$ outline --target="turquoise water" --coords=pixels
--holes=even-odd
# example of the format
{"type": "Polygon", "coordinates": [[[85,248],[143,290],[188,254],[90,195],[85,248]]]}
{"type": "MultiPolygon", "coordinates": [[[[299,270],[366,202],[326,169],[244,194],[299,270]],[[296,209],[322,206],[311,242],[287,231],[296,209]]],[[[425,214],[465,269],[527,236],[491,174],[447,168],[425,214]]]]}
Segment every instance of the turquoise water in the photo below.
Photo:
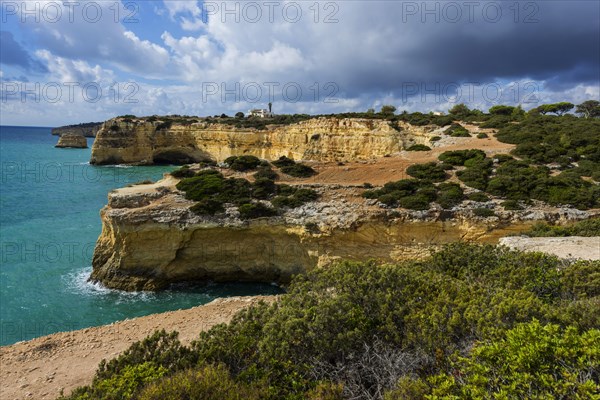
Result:
{"type": "MultiPolygon", "coordinates": [[[[56,332],[106,324],[119,320],[165,311],[193,307],[223,296],[277,293],[279,289],[271,285],[249,284],[213,284],[191,287],[183,287],[158,293],[128,293],[111,290],[85,282],[91,271],[91,261],[95,242],[101,230],[99,211],[105,204],[110,190],[147,179],[156,180],[174,167],[98,167],[89,165],[90,149],[55,149],[57,137],[51,136],[49,128],[9,127],[3,125],[0,129],[0,162],[2,170],[0,184],[0,346],[56,332]]],[[[93,139],[88,139],[90,147],[93,139]]]]}

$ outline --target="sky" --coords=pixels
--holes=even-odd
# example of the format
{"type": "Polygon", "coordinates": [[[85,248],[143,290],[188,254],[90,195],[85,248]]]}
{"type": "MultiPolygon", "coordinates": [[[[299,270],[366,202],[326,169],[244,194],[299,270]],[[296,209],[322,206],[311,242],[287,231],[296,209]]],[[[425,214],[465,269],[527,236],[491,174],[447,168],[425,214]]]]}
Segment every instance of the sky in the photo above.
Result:
{"type": "Polygon", "coordinates": [[[197,1],[193,0],[137,1],[14,1],[0,0],[0,123],[6,125],[54,126],[93,121],[101,121],[120,115],[230,115],[253,108],[265,108],[272,101],[274,113],[300,113],[317,114],[378,109],[385,104],[395,105],[399,111],[445,111],[459,102],[484,111],[496,104],[522,105],[526,109],[548,102],[567,101],[577,104],[589,99],[600,99],[600,1],[586,1],[376,1],[359,0],[329,1],[197,1]]]}

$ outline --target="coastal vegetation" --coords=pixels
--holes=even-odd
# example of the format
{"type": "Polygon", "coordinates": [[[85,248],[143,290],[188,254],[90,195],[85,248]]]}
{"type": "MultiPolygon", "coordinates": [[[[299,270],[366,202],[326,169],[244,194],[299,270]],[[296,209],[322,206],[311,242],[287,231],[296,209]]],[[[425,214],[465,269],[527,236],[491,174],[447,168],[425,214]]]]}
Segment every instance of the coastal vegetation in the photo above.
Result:
{"type": "Polygon", "coordinates": [[[341,262],[329,268],[318,268],[304,275],[296,276],[281,298],[272,305],[260,304],[237,314],[231,323],[218,325],[203,333],[189,347],[179,343],[176,333],[159,332],[140,342],[115,359],[101,362],[93,382],[60,399],[159,399],[164,398],[213,399],[331,399],[552,398],[594,398],[600,383],[600,306],[600,261],[569,262],[541,253],[525,253],[501,247],[453,243],[424,260],[382,266],[376,262],[341,262]]]}
{"type": "MultiPolygon", "coordinates": [[[[319,197],[317,192],[312,189],[274,183],[279,176],[271,167],[269,163],[256,157],[246,155],[229,157],[224,163],[231,169],[238,172],[257,171],[253,174],[254,182],[241,178],[227,178],[218,170],[211,168],[194,171],[188,166],[184,166],[170,173],[181,180],[175,187],[184,192],[187,199],[197,201],[190,209],[198,215],[213,215],[226,212],[225,204],[231,204],[237,206],[241,219],[252,219],[277,215],[287,208],[296,208],[319,197]]],[[[273,164],[279,167],[282,172],[292,176],[303,177],[311,176],[317,172],[311,168],[286,157],[282,157],[273,164]]]]}
{"type": "MultiPolygon", "coordinates": [[[[439,162],[412,165],[406,170],[410,176],[421,180],[420,185],[427,188],[428,196],[418,195],[414,190],[410,192],[395,190],[396,183],[390,182],[382,188],[364,192],[366,198],[376,198],[387,206],[402,206],[402,198],[411,197],[410,209],[426,209],[435,199],[433,184],[445,181],[454,174],[465,186],[483,192],[468,199],[481,202],[487,194],[504,200],[503,207],[507,210],[517,210],[523,207],[519,202],[541,201],[554,206],[571,206],[582,210],[600,207],[600,118],[578,118],[572,115],[551,116],[547,115],[515,113],[518,108],[502,106],[490,109],[491,120],[499,130],[495,135],[500,141],[517,145],[511,154],[502,154],[489,157],[481,150],[468,150],[446,151],[438,157],[439,162]],[[419,201],[413,201],[416,195],[419,201]]],[[[446,132],[452,136],[465,130],[460,124],[452,124],[446,132]]],[[[456,112],[467,112],[461,108],[456,112]]]]}
{"type": "Polygon", "coordinates": [[[594,219],[583,220],[567,226],[553,225],[546,223],[537,223],[528,231],[522,234],[532,237],[565,237],[569,236],[600,237],[600,218],[592,218],[594,219]]]}

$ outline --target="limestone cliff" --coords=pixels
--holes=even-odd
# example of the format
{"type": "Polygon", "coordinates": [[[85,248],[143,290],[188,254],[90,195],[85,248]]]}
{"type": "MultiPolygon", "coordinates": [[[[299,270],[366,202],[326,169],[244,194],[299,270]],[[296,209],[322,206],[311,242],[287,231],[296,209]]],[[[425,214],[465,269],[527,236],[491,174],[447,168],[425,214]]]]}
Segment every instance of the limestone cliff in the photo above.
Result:
{"type": "Polygon", "coordinates": [[[57,145],[54,146],[60,148],[88,148],[87,139],[83,136],[75,134],[65,134],[60,136],[57,145]]]}
{"type": "Polygon", "coordinates": [[[311,186],[322,194],[321,199],[289,211],[280,216],[242,222],[235,207],[228,208],[225,217],[201,217],[188,210],[192,204],[174,187],[176,180],[170,177],[155,184],[134,186],[109,193],[109,204],[101,210],[103,228],[95,249],[91,279],[109,287],[127,290],[157,290],[176,282],[205,281],[234,281],[287,282],[293,274],[328,265],[338,259],[362,260],[375,259],[386,262],[424,256],[441,244],[461,240],[496,243],[500,237],[529,229],[531,224],[541,219],[556,221],[589,217],[588,212],[532,209],[515,212],[498,211],[494,218],[476,218],[468,206],[453,211],[433,210],[425,211],[397,211],[389,210],[359,196],[362,189],[342,186],[311,186]]]}
{"type": "Polygon", "coordinates": [[[388,121],[380,120],[320,117],[289,125],[273,125],[264,130],[249,128],[237,128],[230,125],[210,123],[204,121],[166,125],[160,121],[136,120],[118,118],[105,122],[100,129],[94,142],[90,163],[95,164],[131,164],[148,165],[156,163],[182,164],[207,160],[221,161],[230,156],[247,154],[270,160],[285,156],[296,159],[330,161],[370,159],[400,151],[410,145],[417,143],[427,144],[432,135],[433,127],[416,127],[400,121],[395,127],[388,121]]]}
{"type": "Polygon", "coordinates": [[[71,125],[54,128],[51,131],[52,135],[58,135],[60,136],[68,134],[77,135],[87,137],[95,137],[102,124],[101,122],[92,122],[90,123],[86,123],[75,125],[71,125]]]}

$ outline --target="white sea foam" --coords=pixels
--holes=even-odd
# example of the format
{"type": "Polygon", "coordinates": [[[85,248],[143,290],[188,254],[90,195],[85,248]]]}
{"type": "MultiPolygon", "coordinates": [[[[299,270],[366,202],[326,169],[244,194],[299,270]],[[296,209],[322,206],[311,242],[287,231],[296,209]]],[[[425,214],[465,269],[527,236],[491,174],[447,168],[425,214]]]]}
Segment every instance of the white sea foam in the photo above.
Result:
{"type": "Polygon", "coordinates": [[[112,297],[116,304],[134,301],[150,301],[156,299],[156,293],[144,291],[134,292],[129,292],[108,288],[97,282],[90,282],[88,279],[92,271],[92,266],[67,274],[65,278],[67,287],[71,290],[84,296],[91,296],[112,297]]]}

